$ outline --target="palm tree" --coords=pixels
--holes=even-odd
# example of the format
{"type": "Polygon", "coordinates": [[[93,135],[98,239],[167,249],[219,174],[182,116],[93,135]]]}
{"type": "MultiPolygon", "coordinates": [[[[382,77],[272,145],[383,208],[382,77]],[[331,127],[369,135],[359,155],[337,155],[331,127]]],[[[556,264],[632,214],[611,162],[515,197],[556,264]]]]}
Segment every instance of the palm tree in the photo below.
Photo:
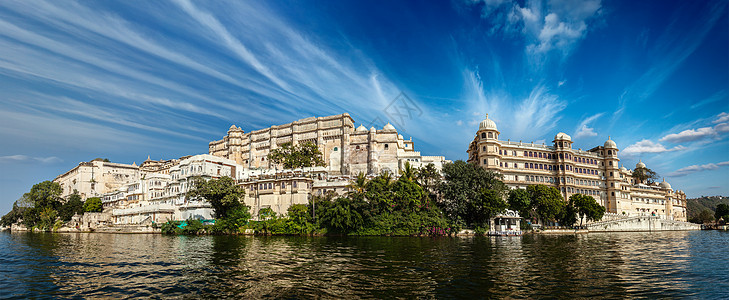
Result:
{"type": "Polygon", "coordinates": [[[401,171],[401,177],[403,177],[408,180],[412,181],[415,180],[416,175],[417,171],[413,168],[412,168],[410,164],[406,160],[404,167],[401,171]]]}
{"type": "Polygon", "coordinates": [[[348,195],[353,195],[360,196],[365,194],[367,181],[366,176],[364,173],[360,172],[354,180],[347,186],[349,190],[348,195]]]}

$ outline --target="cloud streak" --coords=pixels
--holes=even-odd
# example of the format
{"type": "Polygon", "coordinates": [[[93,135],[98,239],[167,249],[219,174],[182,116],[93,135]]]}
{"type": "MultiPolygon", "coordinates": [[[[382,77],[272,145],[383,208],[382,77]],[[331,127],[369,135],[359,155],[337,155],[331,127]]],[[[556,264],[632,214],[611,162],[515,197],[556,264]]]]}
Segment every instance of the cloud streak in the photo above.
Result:
{"type": "Polygon", "coordinates": [[[0,156],[0,164],[11,163],[38,163],[49,164],[62,162],[62,160],[56,156],[44,157],[33,157],[25,155],[11,155],[7,156],[0,156]]]}
{"type": "Polygon", "coordinates": [[[682,168],[675,171],[667,175],[669,176],[676,177],[680,177],[689,175],[694,173],[719,169],[720,167],[729,166],[729,161],[724,161],[724,162],[704,164],[705,165],[693,165],[682,168]]]}

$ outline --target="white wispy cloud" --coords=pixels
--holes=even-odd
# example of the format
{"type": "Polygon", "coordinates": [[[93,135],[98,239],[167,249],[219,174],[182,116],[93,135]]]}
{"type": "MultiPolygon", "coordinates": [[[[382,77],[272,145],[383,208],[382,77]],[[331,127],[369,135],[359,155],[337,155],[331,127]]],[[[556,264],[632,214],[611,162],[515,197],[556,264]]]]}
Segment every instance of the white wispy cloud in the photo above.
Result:
{"type": "Polygon", "coordinates": [[[0,156],[0,163],[43,163],[48,164],[62,162],[62,160],[56,156],[44,157],[33,157],[25,155],[10,155],[8,156],[0,156]]]}
{"type": "Polygon", "coordinates": [[[661,144],[645,139],[644,139],[623,149],[622,154],[628,156],[633,156],[644,153],[661,153],[666,152],[686,150],[687,148],[683,146],[679,145],[672,148],[667,148],[661,144]]]}
{"type": "MultiPolygon", "coordinates": [[[[509,136],[532,140],[536,139],[556,128],[557,123],[561,118],[560,114],[567,106],[567,102],[550,92],[544,85],[538,84],[534,86],[528,96],[520,99],[506,93],[485,85],[478,71],[466,70],[464,72],[464,98],[468,100],[468,109],[474,113],[468,124],[472,126],[479,123],[488,112],[490,118],[496,121],[502,133],[508,133],[504,137],[509,136]]],[[[469,135],[476,129],[471,128],[469,135]]]]}
{"type": "Polygon", "coordinates": [[[712,123],[717,125],[697,128],[695,129],[687,129],[677,133],[668,134],[661,138],[660,141],[675,143],[691,142],[711,138],[716,139],[721,138],[722,134],[729,132],[729,114],[722,112],[716,116],[712,123]]]}
{"type": "Polygon", "coordinates": [[[472,6],[478,4],[482,6],[482,17],[492,25],[491,34],[502,33],[513,35],[521,35],[527,43],[525,50],[535,63],[539,63],[542,55],[553,50],[559,51],[563,56],[567,56],[578,42],[582,40],[589,30],[589,25],[592,20],[600,16],[602,4],[600,0],[577,1],[528,1],[522,5],[517,1],[486,0],[469,2],[467,3],[472,6]]]}
{"type": "Polygon", "coordinates": [[[603,115],[603,113],[599,113],[582,120],[578,126],[574,135],[575,138],[580,138],[596,136],[598,135],[594,130],[594,128],[590,127],[588,125],[603,115]]]}
{"type": "Polygon", "coordinates": [[[713,124],[729,122],[729,113],[723,112],[718,115],[717,115],[715,120],[712,121],[713,124]]]}
{"type": "Polygon", "coordinates": [[[724,162],[704,164],[702,165],[693,165],[682,168],[668,174],[668,176],[679,177],[684,176],[698,172],[713,170],[718,169],[723,166],[729,166],[729,161],[724,161],[724,162]]]}

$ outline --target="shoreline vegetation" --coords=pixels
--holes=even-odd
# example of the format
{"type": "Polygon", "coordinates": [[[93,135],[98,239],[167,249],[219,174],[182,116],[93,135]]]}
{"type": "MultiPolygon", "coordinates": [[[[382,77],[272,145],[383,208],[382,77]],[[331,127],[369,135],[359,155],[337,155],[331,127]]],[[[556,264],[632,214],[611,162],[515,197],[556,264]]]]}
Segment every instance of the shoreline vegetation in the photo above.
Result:
{"type": "MultiPolygon", "coordinates": [[[[462,161],[444,165],[442,177],[432,164],[417,170],[406,163],[400,177],[395,178],[387,172],[369,180],[361,173],[350,183],[348,194],[340,196],[333,193],[312,197],[309,203],[292,205],[285,215],[278,215],[268,208],[259,210],[257,221],[253,221],[248,207],[239,202],[244,192],[229,178],[196,181],[190,196],[204,198],[213,206],[216,219],[213,225],[206,225],[201,220],[172,221],[159,225],[162,233],[171,234],[243,234],[252,232],[259,235],[319,235],[390,236],[449,236],[458,234],[463,229],[471,229],[476,236],[487,233],[489,218],[508,209],[515,210],[542,224],[576,224],[578,219],[600,220],[605,210],[590,196],[574,195],[566,203],[555,188],[538,185],[531,186],[524,190],[509,190],[501,180],[500,175],[462,161]]],[[[521,230],[530,230],[530,223],[525,223],[521,230]]]]}

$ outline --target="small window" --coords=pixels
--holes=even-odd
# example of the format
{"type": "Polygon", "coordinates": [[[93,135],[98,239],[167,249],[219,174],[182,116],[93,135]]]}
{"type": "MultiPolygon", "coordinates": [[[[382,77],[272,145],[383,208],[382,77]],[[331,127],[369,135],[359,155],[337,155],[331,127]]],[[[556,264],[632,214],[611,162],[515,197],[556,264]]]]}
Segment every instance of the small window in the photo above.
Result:
{"type": "Polygon", "coordinates": [[[338,147],[334,147],[333,151],[336,151],[334,152],[338,151],[338,147]]]}
{"type": "Polygon", "coordinates": [[[482,151],[486,152],[487,150],[486,146],[483,146],[482,149],[482,151]]]}
{"type": "Polygon", "coordinates": [[[484,165],[487,165],[487,159],[484,159],[483,162],[484,165]]]}
{"type": "Polygon", "coordinates": [[[489,132],[488,134],[488,138],[493,138],[493,133],[489,132]]]}
{"type": "Polygon", "coordinates": [[[482,133],[481,136],[481,138],[486,138],[486,133],[482,133]]]}

